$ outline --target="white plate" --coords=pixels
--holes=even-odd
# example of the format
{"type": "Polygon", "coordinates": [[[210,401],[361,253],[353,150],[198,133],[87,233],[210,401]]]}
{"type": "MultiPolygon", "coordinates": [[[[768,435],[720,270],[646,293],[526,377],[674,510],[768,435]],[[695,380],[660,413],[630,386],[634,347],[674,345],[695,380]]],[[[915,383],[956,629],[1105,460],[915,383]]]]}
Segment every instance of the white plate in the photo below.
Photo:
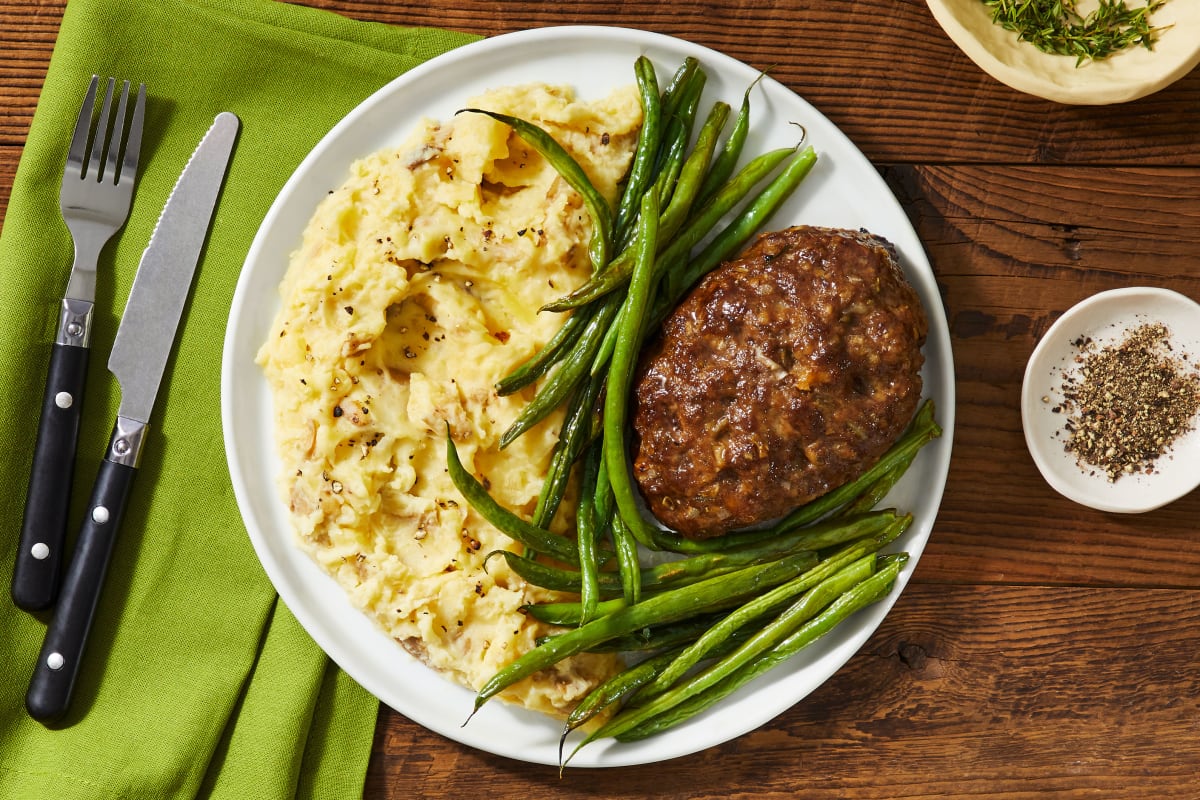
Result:
{"type": "MultiPolygon", "coordinates": [[[[1103,105],[1132,101],[1160,90],[1187,74],[1200,62],[1200,4],[1194,0],[1170,0],[1150,16],[1152,25],[1163,28],[1152,50],[1135,46],[1107,58],[1077,67],[1075,57],[1044,53],[992,21],[990,9],[980,0],[926,0],[931,12],[944,31],[975,64],[996,79],[1017,90],[1042,98],[1066,104],[1103,105]]],[[[1084,0],[1078,7],[1083,14],[1098,4],[1084,0]]],[[[1143,4],[1140,0],[1129,5],[1137,7],[1143,4]]]]}
{"type": "MultiPolygon", "coordinates": [[[[736,106],[758,71],[723,55],[673,38],[628,29],[562,26],[509,34],[469,45],[422,65],[382,88],[339,123],[301,164],[270,209],[251,248],[234,297],[225,344],[222,378],[222,412],[228,461],[236,497],[256,552],[283,600],[322,648],[365,688],[405,716],[442,735],[478,749],[530,762],[557,764],[559,723],[498,702],[490,702],[464,727],[474,697],[414,660],[349,603],[338,586],[297,548],[275,480],[280,468],[275,452],[271,393],[254,359],[279,307],[278,286],[319,199],[346,179],[351,161],[403,140],[421,117],[448,118],[470,97],[488,88],[540,81],[573,84],[581,97],[601,97],[621,83],[632,83],[634,58],[644,53],[654,61],[663,83],[687,55],[699,58],[709,75],[705,98],[724,98],[736,106]]],[[[746,153],[795,144],[801,123],[821,157],[803,186],[772,222],[772,228],[800,223],[868,229],[891,240],[926,307],[931,325],[924,375],[927,395],[935,399],[945,436],[925,449],[891,501],[915,514],[916,522],[900,543],[914,557],[899,581],[905,585],[931,531],[947,475],[954,413],[953,368],[944,312],[931,269],[908,219],[874,167],[826,118],[779,83],[767,78],[753,94],[754,118],[746,153]]],[[[573,766],[614,766],[654,762],[702,750],[762,725],[819,686],[858,650],[892,606],[894,596],[861,613],[789,664],[754,683],[692,721],[640,744],[598,742],[580,751],[573,766]]]]}
{"type": "Polygon", "coordinates": [[[1021,404],[1024,433],[1032,457],[1050,486],[1068,499],[1096,509],[1119,513],[1138,513],[1160,508],[1200,486],[1200,471],[1195,467],[1200,458],[1200,430],[1194,429],[1177,440],[1168,454],[1156,460],[1153,474],[1130,474],[1110,483],[1102,470],[1082,469],[1072,454],[1065,451],[1063,433],[1064,415],[1052,410],[1063,402],[1061,387],[1064,373],[1074,372],[1074,358],[1078,351],[1073,343],[1081,337],[1090,337],[1098,348],[1119,342],[1127,332],[1145,323],[1160,322],[1168,326],[1173,352],[1188,355],[1190,364],[1200,357],[1200,305],[1178,292],[1152,287],[1131,287],[1098,293],[1072,307],[1050,327],[1031,355],[1024,377],[1021,404]]]}

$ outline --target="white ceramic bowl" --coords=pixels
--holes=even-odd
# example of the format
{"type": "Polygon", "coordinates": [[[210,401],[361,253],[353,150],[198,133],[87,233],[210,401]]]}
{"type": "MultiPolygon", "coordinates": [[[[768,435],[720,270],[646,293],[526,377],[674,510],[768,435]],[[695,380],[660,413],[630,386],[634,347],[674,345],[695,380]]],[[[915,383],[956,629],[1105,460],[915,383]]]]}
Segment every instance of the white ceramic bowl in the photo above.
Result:
{"type": "Polygon", "coordinates": [[[1078,303],[1057,320],[1037,345],[1025,370],[1021,401],[1022,420],[1026,442],[1035,463],[1051,487],[1064,496],[1083,505],[1110,512],[1137,513],[1152,510],[1172,502],[1200,486],[1200,430],[1190,430],[1154,463],[1154,472],[1125,475],[1110,483],[1102,470],[1081,468],[1074,455],[1064,450],[1066,415],[1052,411],[1063,401],[1062,377],[1076,366],[1074,360],[1079,351],[1073,343],[1081,337],[1090,337],[1098,348],[1121,340],[1127,332],[1147,322],[1162,322],[1168,328],[1173,352],[1178,356],[1186,354],[1194,366],[1200,358],[1200,305],[1180,293],[1159,288],[1135,287],[1102,292],[1078,303]]]}
{"type": "MultiPolygon", "coordinates": [[[[1200,63],[1200,3],[1195,0],[1170,0],[1153,13],[1150,23],[1163,29],[1152,51],[1137,45],[1110,57],[1077,67],[1075,57],[1044,53],[992,21],[990,9],[980,0],[926,0],[931,12],[946,33],[975,64],[996,79],[1017,90],[1046,99],[1067,104],[1102,105],[1131,101],[1158,91],[1187,74],[1200,63]]],[[[1081,13],[1093,7],[1085,0],[1079,4],[1081,13]]]]}

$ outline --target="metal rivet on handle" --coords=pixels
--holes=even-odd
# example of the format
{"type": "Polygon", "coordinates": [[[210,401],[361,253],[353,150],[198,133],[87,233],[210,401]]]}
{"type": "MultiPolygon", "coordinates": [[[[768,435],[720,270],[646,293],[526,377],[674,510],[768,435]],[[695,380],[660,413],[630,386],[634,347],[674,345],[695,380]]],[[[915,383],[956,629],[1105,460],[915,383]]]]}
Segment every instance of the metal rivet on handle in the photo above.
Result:
{"type": "Polygon", "coordinates": [[[38,542],[31,547],[30,554],[36,559],[43,560],[50,555],[50,549],[48,545],[42,542],[38,542]]]}
{"type": "Polygon", "coordinates": [[[62,669],[65,664],[65,659],[63,655],[57,652],[53,652],[47,657],[46,662],[47,666],[52,670],[56,671],[62,669]]]}
{"type": "Polygon", "coordinates": [[[110,518],[110,511],[104,506],[95,506],[91,513],[91,519],[98,524],[104,524],[108,522],[110,518]]]}
{"type": "Polygon", "coordinates": [[[73,404],[73,396],[68,392],[63,391],[56,394],[55,401],[56,406],[61,409],[69,409],[73,404]]]}

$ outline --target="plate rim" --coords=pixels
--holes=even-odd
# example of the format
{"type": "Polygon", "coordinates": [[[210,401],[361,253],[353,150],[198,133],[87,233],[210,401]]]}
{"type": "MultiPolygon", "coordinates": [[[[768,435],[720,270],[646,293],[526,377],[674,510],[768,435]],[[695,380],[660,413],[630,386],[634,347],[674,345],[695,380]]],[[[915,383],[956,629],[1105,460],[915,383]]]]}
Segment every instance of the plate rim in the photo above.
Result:
{"type": "MultiPolygon", "coordinates": [[[[757,73],[749,65],[702,45],[668,35],[619,26],[563,25],[514,32],[467,44],[412,69],[375,91],[345,116],[308,153],[284,185],[265,216],[249,250],[232,300],[222,355],[221,378],[222,427],[228,465],[238,507],[256,554],[281,599],[332,660],[376,697],[417,724],[467,746],[520,761],[552,765],[558,762],[545,755],[534,757],[516,750],[509,742],[482,742],[459,727],[458,720],[443,722],[420,717],[377,690],[352,658],[333,642],[288,585],[280,564],[273,563],[262,532],[253,523],[256,504],[281,502],[275,495],[266,500],[251,496],[238,459],[237,376],[238,345],[250,281],[270,229],[275,226],[298,188],[341,137],[393,94],[437,71],[461,61],[478,60],[505,49],[546,43],[564,36],[581,37],[591,44],[618,39],[624,48],[634,44],[643,52],[654,50],[687,51],[698,55],[708,70],[757,73]]],[[[908,266],[915,269],[931,329],[926,346],[926,368],[931,368],[931,353],[939,359],[938,420],[943,437],[927,447],[921,458],[938,460],[931,479],[924,484],[924,495],[932,500],[932,511],[910,560],[891,595],[868,611],[879,618],[834,657],[837,665],[812,686],[784,705],[773,706],[768,714],[747,714],[743,725],[702,742],[656,747],[596,743],[577,755],[572,767],[611,767],[660,762],[715,746],[764,725],[815,689],[846,663],[881,623],[909,581],[934,525],[948,475],[955,416],[954,373],[947,321],[933,271],[920,240],[894,194],[863,153],[837,128],[798,94],[768,77],[767,82],[833,131],[847,148],[840,155],[855,162],[875,191],[882,191],[902,217],[909,247],[901,252],[908,266]]],[[[450,692],[460,689],[445,678],[435,674],[450,692]]],[[[650,742],[676,741],[668,731],[650,742]]],[[[516,716],[535,713],[507,707],[516,716]]],[[[536,714],[537,723],[544,725],[547,718],[536,714]]],[[[270,476],[269,484],[274,486],[278,476],[270,476]]]]}

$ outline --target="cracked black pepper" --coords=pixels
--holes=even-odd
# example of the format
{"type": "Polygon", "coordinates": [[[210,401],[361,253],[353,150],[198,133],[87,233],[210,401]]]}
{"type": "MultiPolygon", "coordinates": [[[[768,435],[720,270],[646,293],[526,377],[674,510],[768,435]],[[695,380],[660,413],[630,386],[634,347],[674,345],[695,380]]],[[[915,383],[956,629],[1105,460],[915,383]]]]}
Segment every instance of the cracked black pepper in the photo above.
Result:
{"type": "Polygon", "coordinates": [[[1100,347],[1088,337],[1075,340],[1077,370],[1064,374],[1062,386],[1063,403],[1052,410],[1066,415],[1064,449],[1075,455],[1081,467],[1104,473],[1112,483],[1124,475],[1155,472],[1155,462],[1169,451],[1174,442],[1191,428],[1200,403],[1200,374],[1185,354],[1174,353],[1166,326],[1158,322],[1141,324],[1116,343],[1100,347]]]}

